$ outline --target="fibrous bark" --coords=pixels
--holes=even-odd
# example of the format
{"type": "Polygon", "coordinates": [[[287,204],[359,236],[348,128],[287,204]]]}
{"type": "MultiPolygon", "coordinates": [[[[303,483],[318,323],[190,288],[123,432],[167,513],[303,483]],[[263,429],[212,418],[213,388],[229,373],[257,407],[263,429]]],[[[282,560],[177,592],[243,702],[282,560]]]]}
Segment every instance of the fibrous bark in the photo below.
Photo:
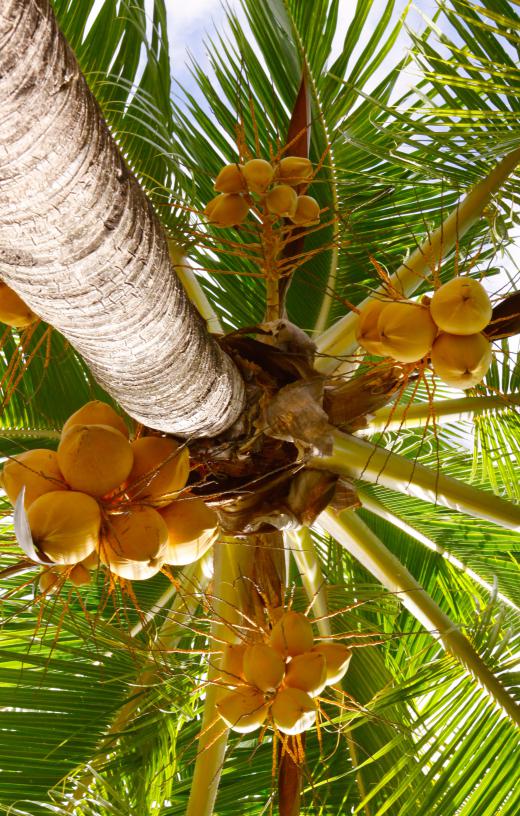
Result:
{"type": "Polygon", "coordinates": [[[62,332],[86,361],[98,380],[132,417],[155,429],[186,436],[214,436],[231,425],[243,407],[243,382],[233,364],[210,337],[203,322],[190,303],[171,268],[165,236],[148,200],[124,163],[72,53],[58,29],[47,0],[1,0],[0,15],[0,278],[10,285],[40,317],[62,332]]]}

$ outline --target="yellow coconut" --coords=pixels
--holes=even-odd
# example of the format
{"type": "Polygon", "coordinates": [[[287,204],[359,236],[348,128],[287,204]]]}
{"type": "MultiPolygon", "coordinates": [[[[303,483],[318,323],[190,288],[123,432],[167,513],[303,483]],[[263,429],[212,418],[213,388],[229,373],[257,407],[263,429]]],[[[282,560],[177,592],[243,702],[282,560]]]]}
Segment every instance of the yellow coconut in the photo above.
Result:
{"type": "Polygon", "coordinates": [[[434,293],[430,305],[431,314],[434,321],[441,330],[448,333],[458,335],[471,335],[481,332],[490,322],[492,315],[492,305],[486,290],[478,281],[468,277],[456,277],[444,284],[434,293]]]}
{"type": "Polygon", "coordinates": [[[261,727],[267,718],[268,706],[265,701],[263,693],[248,687],[231,691],[226,694],[215,704],[219,715],[228,726],[239,733],[249,733],[261,727]]]}
{"type": "Polygon", "coordinates": [[[64,576],[63,574],[56,570],[47,568],[43,568],[40,574],[38,584],[39,592],[43,595],[52,595],[58,592],[62,585],[64,576]]]}
{"type": "Polygon", "coordinates": [[[98,569],[100,562],[99,555],[96,549],[91,554],[81,561],[82,566],[89,570],[98,569]]]}
{"type": "Polygon", "coordinates": [[[385,306],[381,311],[377,326],[381,339],[383,353],[400,362],[409,363],[418,361],[430,351],[437,333],[437,327],[432,319],[428,308],[420,304],[409,301],[396,301],[385,306]]]}
{"type": "Polygon", "coordinates": [[[62,436],[74,425],[105,425],[113,427],[128,438],[129,434],[128,428],[122,417],[109,405],[99,400],[96,400],[88,402],[70,416],[65,423],[62,430],[62,436]]]}
{"type": "Polygon", "coordinates": [[[310,651],[296,656],[288,663],[284,682],[286,686],[303,690],[312,697],[319,695],[326,685],[327,681],[327,665],[325,657],[317,652],[310,651]]]}
{"type": "Polygon", "coordinates": [[[129,483],[127,490],[131,496],[141,502],[157,506],[164,506],[172,502],[178,493],[186,484],[189,474],[189,450],[185,447],[179,451],[179,445],[174,440],[162,437],[150,436],[135,440],[132,445],[134,459],[133,466],[128,479],[129,483]]]}
{"type": "Polygon", "coordinates": [[[165,562],[172,565],[184,565],[192,563],[202,557],[213,544],[218,534],[218,521],[215,512],[206,506],[202,500],[197,498],[187,498],[172,503],[160,511],[168,530],[168,541],[165,562]]]}
{"type": "Polygon", "coordinates": [[[111,516],[107,525],[102,534],[99,546],[100,561],[109,567],[110,571],[122,578],[133,580],[145,580],[155,575],[164,563],[167,548],[168,530],[159,512],[150,507],[137,505],[129,507],[127,511],[119,515],[111,516]]]}
{"type": "Polygon", "coordinates": [[[291,688],[287,687],[278,692],[272,704],[271,712],[274,723],[278,730],[289,735],[294,735],[302,733],[312,727],[316,718],[316,706],[310,695],[298,688],[291,688]]]}
{"type": "Polygon", "coordinates": [[[44,449],[34,449],[14,456],[5,463],[2,475],[3,486],[9,500],[14,505],[23,486],[25,486],[25,494],[24,505],[26,509],[40,496],[46,493],[69,489],[59,468],[57,455],[55,451],[44,449]]]}
{"type": "Polygon", "coordinates": [[[228,164],[223,167],[216,178],[214,185],[214,189],[220,193],[238,193],[246,191],[247,187],[243,173],[243,166],[239,164],[228,164]]]}
{"type": "Polygon", "coordinates": [[[91,578],[89,570],[85,567],[83,563],[79,563],[72,567],[68,575],[69,580],[76,586],[81,586],[86,585],[91,583],[91,578]]]}
{"type": "Polygon", "coordinates": [[[273,179],[274,173],[274,168],[268,161],[261,159],[252,159],[244,164],[242,170],[243,176],[250,191],[260,194],[264,193],[273,179]]]}
{"type": "Polygon", "coordinates": [[[332,685],[340,681],[346,673],[351,659],[351,652],[347,647],[342,644],[333,642],[319,642],[313,647],[312,652],[320,654],[325,658],[326,666],[327,685],[332,685]]]}
{"type": "Polygon", "coordinates": [[[293,188],[286,184],[282,184],[274,187],[270,190],[265,199],[266,205],[270,213],[277,216],[289,217],[293,217],[296,211],[297,203],[297,195],[293,188]]]}
{"type": "Polygon", "coordinates": [[[65,479],[72,488],[93,496],[101,497],[119,487],[127,480],[133,465],[133,452],[129,441],[115,428],[105,425],[87,425],[75,424],[70,427],[62,437],[58,449],[58,462],[65,479]]]}
{"type": "Polygon", "coordinates": [[[310,651],[313,645],[314,639],[312,626],[305,615],[292,611],[284,613],[272,629],[269,640],[270,645],[285,658],[289,656],[293,657],[299,654],[310,651]]]}
{"type": "Polygon", "coordinates": [[[444,383],[455,388],[466,389],[474,386],[483,380],[492,362],[492,354],[491,343],[483,334],[463,335],[455,335],[446,333],[440,335],[435,342],[431,352],[431,360],[435,373],[444,383]]]}
{"type": "Polygon", "coordinates": [[[290,218],[296,225],[311,225],[318,224],[320,220],[320,205],[313,197],[306,195],[300,195],[297,199],[296,209],[294,215],[290,218]]]}
{"type": "Polygon", "coordinates": [[[27,514],[33,540],[36,547],[55,563],[67,565],[75,564],[90,555],[98,544],[101,515],[97,502],[89,496],[79,492],[67,491],[56,491],[43,494],[32,503],[28,509],[27,514]]]}
{"type": "Polygon", "coordinates": [[[39,319],[16,293],[6,284],[0,281],[0,322],[15,328],[24,328],[39,319]]]}
{"type": "Polygon", "coordinates": [[[295,186],[312,181],[313,175],[313,166],[310,160],[303,157],[287,156],[280,161],[278,169],[278,178],[285,183],[290,185],[295,186]]]}
{"type": "Polygon", "coordinates": [[[389,304],[389,300],[381,300],[377,299],[371,301],[361,309],[358,315],[355,332],[357,341],[365,350],[371,354],[378,356],[384,356],[383,346],[381,340],[381,336],[378,327],[378,321],[382,311],[389,304]]]}
{"type": "Polygon", "coordinates": [[[223,228],[239,225],[246,217],[249,210],[249,206],[245,198],[238,194],[232,194],[222,193],[211,200],[207,205],[204,212],[211,224],[216,227],[223,228]]]}
{"type": "Polygon", "coordinates": [[[274,691],[279,687],[283,679],[285,671],[285,662],[279,652],[266,644],[259,643],[248,646],[245,651],[243,661],[243,670],[245,678],[248,682],[265,692],[274,691]]]}
{"type": "Polygon", "coordinates": [[[227,685],[234,688],[236,686],[242,684],[245,678],[243,669],[244,659],[244,654],[247,648],[247,644],[242,643],[236,644],[226,644],[221,658],[220,667],[221,680],[227,685]]]}

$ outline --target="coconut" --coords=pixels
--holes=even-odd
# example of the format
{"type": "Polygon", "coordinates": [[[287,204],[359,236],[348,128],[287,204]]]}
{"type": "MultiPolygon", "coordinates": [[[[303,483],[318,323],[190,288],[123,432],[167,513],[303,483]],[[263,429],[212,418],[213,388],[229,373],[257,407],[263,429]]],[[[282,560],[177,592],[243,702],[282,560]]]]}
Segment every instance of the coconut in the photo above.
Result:
{"type": "Polygon", "coordinates": [[[226,644],[224,648],[220,664],[220,672],[222,681],[229,686],[233,688],[238,685],[242,684],[245,678],[243,669],[244,659],[244,654],[247,648],[247,644],[242,643],[236,644],[226,644]]]}
{"type": "Polygon", "coordinates": [[[274,723],[278,730],[288,735],[294,735],[302,733],[312,727],[316,718],[316,706],[310,695],[298,688],[283,688],[276,696],[272,704],[271,711],[274,723]]]}
{"type": "Polygon", "coordinates": [[[272,629],[269,640],[270,645],[285,658],[292,657],[310,650],[313,646],[314,638],[311,624],[303,614],[291,611],[284,613],[272,629]]]}
{"type": "Polygon", "coordinates": [[[304,157],[287,156],[280,161],[278,169],[278,178],[288,185],[295,186],[312,181],[313,175],[313,166],[310,160],[304,157]]]}
{"type": "Polygon", "coordinates": [[[312,651],[295,656],[288,664],[284,682],[286,686],[303,690],[312,697],[319,695],[323,690],[327,682],[327,665],[325,657],[321,654],[312,651]]]}
{"type": "Polygon", "coordinates": [[[89,496],[79,492],[67,491],[54,491],[42,495],[33,502],[28,509],[27,516],[34,544],[42,552],[55,563],[67,565],[75,564],[90,555],[98,544],[101,515],[97,502],[89,496]]]}
{"type": "Polygon", "coordinates": [[[100,563],[98,551],[94,550],[91,554],[81,561],[81,563],[85,569],[90,570],[98,568],[100,563]]]}
{"type": "Polygon", "coordinates": [[[38,319],[37,317],[19,296],[6,284],[0,281],[0,322],[5,324],[14,328],[24,328],[38,319]]]}
{"type": "Polygon", "coordinates": [[[294,214],[291,218],[294,224],[303,225],[309,225],[318,224],[320,220],[320,205],[313,197],[306,195],[299,195],[297,199],[296,209],[294,214]]]}
{"type": "Polygon", "coordinates": [[[55,451],[44,449],[34,449],[14,456],[5,463],[2,474],[3,487],[10,502],[14,505],[23,486],[25,486],[24,505],[26,509],[38,498],[45,493],[69,489],[59,468],[57,455],[55,451]]]}
{"type": "Polygon", "coordinates": [[[52,595],[59,591],[63,581],[63,574],[56,570],[47,568],[43,568],[40,574],[38,584],[39,592],[43,595],[52,595]]]}
{"type": "Polygon", "coordinates": [[[245,678],[248,682],[265,692],[274,691],[279,687],[283,679],[285,671],[285,664],[284,660],[278,651],[266,644],[258,643],[247,647],[244,654],[243,663],[243,670],[245,678]]]}
{"type": "Polygon", "coordinates": [[[174,440],[162,437],[150,436],[135,440],[132,444],[132,449],[134,458],[132,469],[129,476],[128,493],[139,501],[156,506],[165,506],[175,498],[179,490],[185,486],[189,475],[189,450],[185,447],[179,451],[179,445],[174,440]]]}
{"type": "Polygon", "coordinates": [[[491,343],[483,334],[463,335],[455,335],[446,333],[440,335],[435,342],[431,352],[431,361],[435,373],[444,383],[455,388],[466,389],[474,386],[482,381],[492,362],[492,354],[491,343]]]}
{"type": "Polygon", "coordinates": [[[292,218],[295,214],[297,205],[297,195],[293,188],[286,184],[281,184],[272,188],[266,196],[265,202],[269,212],[274,215],[292,218]]]}
{"type": "Polygon", "coordinates": [[[214,185],[214,189],[220,193],[239,193],[245,191],[247,188],[243,173],[243,166],[239,164],[228,164],[223,167],[216,178],[214,185]]]}
{"type": "Polygon", "coordinates": [[[268,706],[265,702],[264,696],[259,690],[247,688],[232,691],[226,694],[215,704],[219,715],[229,727],[240,733],[249,733],[257,729],[265,722],[268,711],[268,706]]]}
{"type": "Polygon", "coordinates": [[[478,281],[468,277],[456,277],[443,285],[434,293],[430,305],[431,315],[438,327],[445,332],[457,335],[471,335],[481,332],[490,322],[492,315],[492,305],[486,290],[478,281]]]}
{"type": "Polygon", "coordinates": [[[146,506],[134,505],[121,515],[111,516],[107,528],[103,531],[99,546],[100,561],[109,567],[110,571],[122,578],[133,580],[142,580],[152,577],[159,571],[165,560],[168,531],[165,523],[158,511],[146,506]]]}
{"type": "Polygon", "coordinates": [[[91,583],[91,577],[88,569],[84,565],[82,562],[73,566],[68,575],[69,580],[76,586],[86,585],[91,583]]]}
{"type": "Polygon", "coordinates": [[[397,301],[386,305],[382,310],[378,320],[377,329],[380,333],[383,353],[400,362],[407,363],[416,362],[425,356],[430,350],[437,333],[437,327],[433,320],[427,307],[411,301],[397,301]]]}
{"type": "Polygon", "coordinates": [[[359,312],[355,330],[357,342],[369,353],[378,356],[384,356],[380,333],[378,327],[378,321],[382,311],[390,302],[386,300],[372,300],[362,308],[359,312]]]}
{"type": "Polygon", "coordinates": [[[261,159],[252,159],[244,164],[242,170],[243,176],[250,191],[260,194],[264,193],[274,177],[274,168],[268,161],[261,159]]]}
{"type": "Polygon", "coordinates": [[[203,212],[214,227],[224,228],[235,226],[241,223],[247,215],[249,210],[249,206],[246,200],[240,194],[231,194],[221,193],[210,201],[203,212]]]}
{"type": "Polygon", "coordinates": [[[72,488],[94,496],[101,497],[122,485],[130,474],[133,464],[133,452],[129,441],[117,430],[111,426],[94,424],[90,425],[76,424],[70,427],[62,437],[58,449],[58,460],[59,466],[66,480],[72,488]]]}
{"type": "Polygon", "coordinates": [[[192,563],[202,557],[212,545],[218,535],[218,521],[215,512],[206,506],[202,500],[197,498],[175,501],[162,510],[161,514],[166,524],[168,531],[168,541],[166,555],[166,563],[173,565],[184,565],[192,563]]]}
{"type": "Polygon", "coordinates": [[[129,434],[128,428],[122,417],[109,405],[99,400],[96,400],[88,402],[70,416],[65,423],[62,430],[62,436],[74,425],[104,425],[113,427],[128,438],[129,434]]]}
{"type": "Polygon", "coordinates": [[[326,685],[332,685],[340,681],[346,673],[351,659],[351,652],[347,647],[342,644],[331,642],[319,642],[313,647],[312,652],[320,654],[325,658],[326,664],[326,685]]]}

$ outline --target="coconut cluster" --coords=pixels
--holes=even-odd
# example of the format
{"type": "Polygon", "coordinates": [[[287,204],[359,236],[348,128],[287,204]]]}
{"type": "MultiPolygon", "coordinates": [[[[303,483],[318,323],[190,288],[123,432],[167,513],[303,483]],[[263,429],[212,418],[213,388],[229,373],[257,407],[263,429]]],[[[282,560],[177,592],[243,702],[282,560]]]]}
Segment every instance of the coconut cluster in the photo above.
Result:
{"type": "Polygon", "coordinates": [[[32,311],[17,294],[4,282],[0,281],[0,322],[12,327],[20,329],[25,328],[37,320],[37,316],[32,311]]]}
{"type": "Polygon", "coordinates": [[[356,329],[356,337],[360,345],[370,354],[387,357],[402,363],[416,363],[428,357],[435,373],[448,386],[465,389],[481,383],[492,362],[491,343],[483,332],[490,322],[492,315],[492,306],[486,291],[479,282],[471,278],[458,276],[438,288],[431,299],[424,298],[421,302],[406,300],[373,300],[360,311],[356,329]]]}
{"type": "Polygon", "coordinates": [[[217,515],[198,498],[179,496],[187,484],[190,470],[189,451],[171,438],[154,436],[143,437],[130,441],[128,428],[122,418],[106,403],[93,400],[72,415],[64,425],[57,451],[36,448],[13,457],[4,465],[1,480],[8,499],[14,504],[25,486],[24,504],[34,545],[41,559],[50,564],[41,575],[40,588],[43,593],[58,587],[65,569],[67,578],[77,585],[89,583],[91,570],[103,565],[113,574],[129,580],[147,579],[155,575],[164,564],[183,565],[199,559],[214,542],[217,531],[217,515]]]}
{"type": "Polygon", "coordinates": [[[315,642],[311,623],[303,614],[291,611],[283,613],[263,642],[228,644],[224,649],[220,670],[220,682],[230,689],[217,703],[218,714],[230,728],[240,733],[249,733],[266,724],[287,735],[300,734],[312,727],[316,719],[317,709],[315,698],[329,685],[337,683],[346,674],[351,654],[344,645],[330,641],[315,642]]]}
{"type": "Polygon", "coordinates": [[[295,156],[287,156],[274,164],[263,159],[252,159],[242,164],[227,164],[220,170],[213,187],[219,194],[208,203],[204,212],[212,226],[223,228],[237,226],[245,220],[252,205],[261,205],[275,218],[288,218],[294,225],[309,226],[320,222],[320,207],[315,198],[305,194],[298,194],[297,190],[302,186],[306,187],[312,182],[314,171],[313,166],[309,159],[295,156]]]}

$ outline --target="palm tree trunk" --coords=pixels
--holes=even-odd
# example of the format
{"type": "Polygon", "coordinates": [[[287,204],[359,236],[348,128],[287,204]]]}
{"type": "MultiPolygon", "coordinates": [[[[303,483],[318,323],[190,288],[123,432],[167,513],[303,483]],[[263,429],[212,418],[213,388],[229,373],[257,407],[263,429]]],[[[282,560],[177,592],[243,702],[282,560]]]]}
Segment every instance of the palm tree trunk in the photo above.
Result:
{"type": "Polygon", "coordinates": [[[237,369],[208,334],[203,321],[191,305],[171,267],[166,239],[153,209],[121,157],[71,51],[57,27],[48,0],[3,0],[0,9],[0,109],[2,113],[0,163],[0,278],[9,283],[40,317],[60,330],[83,357],[98,380],[132,417],[154,428],[185,436],[215,435],[233,424],[244,404],[244,387],[237,369]]]}

